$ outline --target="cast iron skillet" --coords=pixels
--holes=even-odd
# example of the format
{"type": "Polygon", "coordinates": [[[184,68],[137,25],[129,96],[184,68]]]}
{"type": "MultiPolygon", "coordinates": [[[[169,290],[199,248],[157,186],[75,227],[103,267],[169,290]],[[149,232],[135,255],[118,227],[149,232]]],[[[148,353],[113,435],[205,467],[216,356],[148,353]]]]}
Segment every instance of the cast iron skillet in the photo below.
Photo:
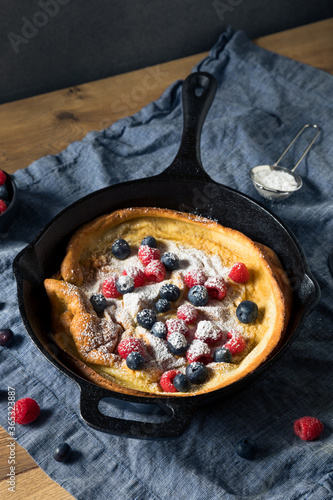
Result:
{"type": "Polygon", "coordinates": [[[199,406],[219,400],[243,387],[272,364],[275,359],[284,352],[301,328],[306,317],[315,306],[320,294],[319,287],[311,274],[299,244],[288,228],[276,217],[260,204],[241,193],[213,181],[203,169],[200,158],[200,134],[206,116],[214,97],[217,85],[215,79],[208,73],[193,73],[183,83],[184,128],[180,148],[172,164],[160,174],[153,177],[114,185],[95,192],[79,200],[57,215],[44,229],[35,240],[19,253],[14,262],[14,271],[17,282],[19,307],[26,328],[32,340],[50,362],[79,385],[81,390],[80,408],[83,419],[91,426],[99,430],[129,437],[151,437],[158,438],[175,436],[183,432],[189,425],[195,411],[199,406]],[[273,356],[254,372],[238,382],[207,394],[189,397],[143,397],[126,395],[102,388],[84,379],[67,366],[62,354],[51,339],[48,302],[42,281],[58,270],[70,235],[83,224],[101,215],[120,208],[139,206],[166,208],[199,214],[217,220],[223,225],[239,230],[254,240],[272,248],[279,256],[293,286],[294,301],[291,318],[285,338],[273,356]],[[99,409],[101,399],[112,397],[117,405],[125,403],[130,409],[138,407],[137,403],[143,403],[148,412],[156,413],[155,409],[163,409],[168,418],[161,422],[148,422],[122,419],[102,414],[99,409]]]}

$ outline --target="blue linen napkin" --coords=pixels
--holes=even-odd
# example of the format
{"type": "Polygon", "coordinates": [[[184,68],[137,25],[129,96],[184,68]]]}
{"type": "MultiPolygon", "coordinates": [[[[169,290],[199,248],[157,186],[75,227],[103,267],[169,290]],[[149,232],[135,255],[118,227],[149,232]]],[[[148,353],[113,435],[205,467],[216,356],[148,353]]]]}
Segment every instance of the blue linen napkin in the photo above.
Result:
{"type": "MultiPolygon", "coordinates": [[[[83,195],[117,182],[149,176],[161,172],[172,160],[178,148],[182,127],[181,82],[175,82],[158,101],[151,103],[135,115],[121,120],[105,130],[89,133],[82,141],[73,143],[59,155],[42,158],[14,175],[22,198],[20,212],[7,237],[1,240],[0,259],[1,281],[0,326],[14,329],[17,338],[13,347],[1,349],[1,376],[2,382],[0,423],[7,430],[7,387],[15,388],[15,398],[32,397],[39,402],[42,412],[38,420],[27,426],[16,426],[15,437],[45,472],[78,499],[202,500],[207,499],[307,499],[324,500],[333,498],[332,412],[333,408],[332,335],[333,286],[327,263],[328,254],[333,249],[333,170],[331,164],[333,153],[333,77],[325,73],[254,46],[242,32],[228,29],[220,38],[208,56],[195,69],[212,73],[220,85],[204,126],[201,145],[203,165],[213,179],[248,194],[262,202],[280,217],[296,234],[322,291],[321,303],[308,318],[299,336],[284,356],[250,386],[224,401],[198,411],[187,431],[177,438],[157,441],[129,439],[102,433],[87,426],[79,417],[79,388],[45,359],[26,334],[18,310],[15,285],[11,265],[14,257],[56,213],[83,195]],[[304,181],[304,187],[287,200],[274,204],[259,198],[247,174],[252,166],[275,162],[291,139],[305,123],[318,123],[323,132],[298,170],[304,181]],[[293,420],[306,415],[316,416],[324,422],[325,429],[318,441],[303,442],[293,434],[293,420]],[[235,454],[235,445],[242,437],[250,437],[257,443],[259,451],[255,459],[249,462],[235,454]],[[67,441],[74,451],[70,461],[60,464],[53,459],[52,451],[61,441],[67,441]]],[[[307,139],[288,152],[288,166],[296,162],[307,139]]]]}

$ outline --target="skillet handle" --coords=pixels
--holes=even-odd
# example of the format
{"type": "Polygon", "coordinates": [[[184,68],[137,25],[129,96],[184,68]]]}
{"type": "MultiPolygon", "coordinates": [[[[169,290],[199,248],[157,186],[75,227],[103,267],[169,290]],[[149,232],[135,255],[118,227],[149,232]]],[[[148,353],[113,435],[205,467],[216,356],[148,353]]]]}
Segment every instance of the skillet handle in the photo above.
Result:
{"type": "MultiPolygon", "coordinates": [[[[177,436],[185,431],[190,424],[194,413],[198,405],[191,397],[181,397],[178,402],[174,400],[147,398],[137,398],[139,403],[154,405],[162,409],[166,416],[166,420],[155,422],[149,422],[123,419],[106,415],[100,412],[99,407],[100,401],[104,398],[110,398],[110,391],[94,386],[80,384],[81,389],[80,402],[80,409],[81,415],[86,423],[97,430],[132,438],[167,438],[177,436]]],[[[119,399],[125,402],[126,409],[126,401],[133,402],[133,398],[128,399],[122,395],[119,399]]],[[[116,397],[113,392],[112,397],[116,397]]]]}
{"type": "Polygon", "coordinates": [[[215,95],[217,87],[217,81],[211,74],[204,72],[197,72],[189,75],[184,82],[182,91],[183,111],[183,118],[184,122],[181,143],[177,154],[171,165],[159,175],[162,179],[171,178],[191,180],[212,180],[204,170],[201,162],[200,149],[200,142],[202,127],[215,95]]]}

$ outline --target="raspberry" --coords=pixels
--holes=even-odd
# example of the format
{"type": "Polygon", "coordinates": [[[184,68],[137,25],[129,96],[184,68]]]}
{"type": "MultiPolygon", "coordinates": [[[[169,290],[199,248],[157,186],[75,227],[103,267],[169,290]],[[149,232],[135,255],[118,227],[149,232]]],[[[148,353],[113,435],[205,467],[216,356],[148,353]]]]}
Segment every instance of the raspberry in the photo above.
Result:
{"type": "Polygon", "coordinates": [[[40,408],[37,402],[30,398],[24,398],[17,401],[14,406],[11,413],[11,417],[13,421],[21,425],[28,424],[36,420],[40,413],[40,408]]]}
{"type": "Polygon", "coordinates": [[[230,279],[236,283],[242,284],[246,283],[249,279],[249,272],[245,264],[240,262],[236,262],[232,267],[228,275],[230,279]]]}
{"type": "Polygon", "coordinates": [[[145,279],[144,275],[144,271],[137,267],[131,266],[123,270],[122,274],[130,277],[133,278],[135,287],[139,287],[143,285],[145,279]]]}
{"type": "Polygon", "coordinates": [[[223,333],[219,327],[215,325],[210,321],[204,320],[198,323],[197,329],[195,333],[195,338],[204,342],[208,345],[213,345],[218,341],[222,339],[223,333]]]}
{"type": "Polygon", "coordinates": [[[169,335],[173,333],[179,333],[183,335],[187,338],[189,334],[189,331],[185,321],[181,319],[168,319],[165,323],[165,324],[167,328],[167,340],[169,336],[169,335]]]}
{"type": "Polygon", "coordinates": [[[102,287],[102,294],[107,298],[116,298],[120,296],[121,295],[118,291],[116,287],[117,276],[108,276],[104,281],[102,287]]]}
{"type": "Polygon", "coordinates": [[[191,344],[188,350],[187,349],[186,357],[189,363],[196,362],[200,362],[206,365],[206,364],[210,363],[213,359],[211,353],[211,351],[208,345],[200,340],[195,340],[191,344]]]}
{"type": "Polygon", "coordinates": [[[322,432],[324,428],[323,424],[318,418],[306,416],[299,419],[295,421],[293,427],[295,434],[303,440],[310,441],[315,439],[319,437],[322,432]]]}
{"type": "Polygon", "coordinates": [[[166,272],[165,268],[162,262],[161,262],[157,260],[154,260],[149,263],[145,269],[144,274],[147,280],[156,282],[160,282],[164,280],[166,272]]]}
{"type": "Polygon", "coordinates": [[[0,170],[0,186],[5,184],[6,180],[6,175],[4,171],[0,170]]]}
{"type": "Polygon", "coordinates": [[[142,342],[139,338],[133,337],[131,337],[121,341],[118,345],[118,352],[120,356],[124,359],[126,359],[128,355],[132,352],[139,352],[144,356],[145,352],[144,351],[144,347],[142,342]]]}
{"type": "Polygon", "coordinates": [[[204,284],[208,291],[209,296],[213,299],[221,300],[226,296],[227,292],[227,287],[225,281],[222,277],[218,276],[217,276],[213,278],[209,278],[204,284]]]}
{"type": "Polygon", "coordinates": [[[168,371],[163,373],[160,379],[160,385],[162,389],[166,392],[178,392],[176,388],[174,387],[173,382],[174,379],[176,375],[180,373],[179,371],[175,370],[170,370],[168,371]]]}
{"type": "Polygon", "coordinates": [[[228,332],[227,336],[229,340],[227,341],[223,347],[229,349],[232,355],[234,355],[240,353],[244,350],[246,346],[246,342],[243,336],[243,335],[238,332],[232,331],[233,332],[228,332]]]}
{"type": "Polygon", "coordinates": [[[141,261],[144,265],[148,265],[151,261],[158,260],[160,259],[160,253],[158,249],[156,248],[151,247],[147,245],[141,245],[139,248],[138,252],[138,256],[141,261]]]}
{"type": "Polygon", "coordinates": [[[4,213],[7,209],[7,204],[5,203],[6,202],[0,199],[0,215],[4,213]]]}
{"type": "Polygon", "coordinates": [[[177,310],[177,318],[186,322],[187,323],[194,323],[196,320],[198,315],[198,311],[195,307],[190,304],[182,304],[177,310]]]}
{"type": "Polygon", "coordinates": [[[191,269],[185,274],[184,279],[185,284],[190,288],[196,285],[204,285],[204,284],[207,279],[207,277],[205,273],[200,269],[191,269]]]}

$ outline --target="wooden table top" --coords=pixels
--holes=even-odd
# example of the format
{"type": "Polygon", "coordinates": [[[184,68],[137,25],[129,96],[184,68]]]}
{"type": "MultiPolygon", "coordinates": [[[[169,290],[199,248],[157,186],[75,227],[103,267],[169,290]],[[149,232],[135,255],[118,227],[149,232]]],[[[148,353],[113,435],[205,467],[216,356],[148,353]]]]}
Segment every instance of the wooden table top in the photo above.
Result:
{"type": "MultiPolygon", "coordinates": [[[[33,161],[48,154],[55,154],[66,148],[71,142],[82,139],[89,131],[106,128],[122,117],[133,114],[150,102],[158,98],[171,83],[178,79],[184,79],[195,65],[207,54],[203,53],[155,66],[81,85],[1,105],[0,110],[0,167],[10,173],[27,166],[33,161]]],[[[333,18],[260,38],[252,41],[257,45],[333,74],[333,18]]],[[[53,481],[40,469],[24,449],[16,444],[16,500],[27,499],[69,500],[75,498],[53,481]]],[[[7,475],[9,471],[7,446],[9,434],[0,427],[0,499],[12,498],[12,493],[8,491],[7,475]]]]}

